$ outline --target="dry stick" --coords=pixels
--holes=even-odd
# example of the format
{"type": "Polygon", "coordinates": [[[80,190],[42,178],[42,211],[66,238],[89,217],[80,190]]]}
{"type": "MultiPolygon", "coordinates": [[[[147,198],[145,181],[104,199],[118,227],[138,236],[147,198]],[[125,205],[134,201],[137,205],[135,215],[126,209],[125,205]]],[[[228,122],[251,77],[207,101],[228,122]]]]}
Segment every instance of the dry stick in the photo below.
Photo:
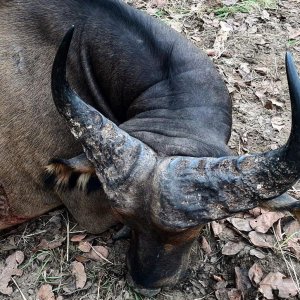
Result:
{"type": "Polygon", "coordinates": [[[27,300],[25,296],[21,290],[17,283],[12,276],[11,279],[16,286],[21,295],[21,296],[23,300],[27,300]]]}
{"type": "Polygon", "coordinates": [[[107,262],[111,264],[113,264],[113,262],[112,262],[107,259],[100,253],[91,245],[91,247],[96,254],[102,259],[107,262]]]}
{"type": "Polygon", "coordinates": [[[28,225],[27,223],[26,227],[25,227],[21,237],[20,237],[19,241],[18,241],[16,246],[20,246],[19,245],[21,241],[21,238],[24,242],[25,243],[26,243],[25,240],[25,238],[24,238],[26,230],[27,230],[28,225]]]}
{"type": "Polygon", "coordinates": [[[250,239],[247,235],[243,233],[233,225],[228,221],[228,224],[225,225],[234,231],[238,234],[244,239],[248,241],[249,243],[253,245],[253,244],[250,239]]]}
{"type": "Polygon", "coordinates": [[[101,279],[100,277],[98,281],[97,292],[97,298],[95,299],[99,300],[100,294],[100,283],[101,279]]]}
{"type": "Polygon", "coordinates": [[[295,268],[294,269],[294,265],[291,259],[291,256],[289,256],[289,257],[291,268],[293,272],[295,280],[295,283],[298,291],[299,297],[300,295],[300,285],[298,277],[298,273],[297,275],[295,268]]]}
{"type": "Polygon", "coordinates": [[[70,235],[70,229],[69,218],[67,214],[67,222],[66,226],[67,232],[67,244],[66,257],[67,263],[69,260],[69,251],[70,235]]]}
{"type": "Polygon", "coordinates": [[[294,267],[293,269],[293,264],[290,265],[286,258],[279,240],[273,226],[272,227],[276,241],[278,245],[280,251],[283,259],[285,263],[289,274],[297,290],[298,290],[298,294],[300,295],[300,291],[298,279],[297,274],[295,272],[294,267]],[[293,274],[291,270],[291,268],[293,270],[293,274]],[[296,276],[294,279],[294,275],[296,274],[296,276]]]}
{"type": "Polygon", "coordinates": [[[62,267],[63,261],[63,250],[61,250],[60,253],[60,277],[59,284],[57,290],[59,293],[62,284],[62,280],[63,266],[62,267]]]}

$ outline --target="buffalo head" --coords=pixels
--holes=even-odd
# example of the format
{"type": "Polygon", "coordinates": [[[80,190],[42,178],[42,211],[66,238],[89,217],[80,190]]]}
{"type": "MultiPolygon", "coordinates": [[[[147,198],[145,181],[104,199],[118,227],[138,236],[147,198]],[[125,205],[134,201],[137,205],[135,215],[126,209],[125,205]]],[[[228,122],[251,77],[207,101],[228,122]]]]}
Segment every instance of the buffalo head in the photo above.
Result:
{"type": "Polygon", "coordinates": [[[52,74],[52,87],[53,99],[60,114],[65,118],[72,133],[82,144],[87,157],[93,163],[97,175],[108,198],[115,215],[132,229],[132,236],[128,259],[129,274],[137,286],[156,292],[160,287],[175,284],[186,270],[191,246],[203,225],[211,221],[221,219],[236,213],[248,210],[279,196],[292,186],[299,177],[300,165],[300,82],[291,54],[286,54],[286,66],[292,106],[292,129],[288,143],[277,150],[253,155],[215,157],[186,157],[182,156],[162,157],[143,142],[131,136],[105,117],[98,111],[84,102],[70,87],[66,79],[66,64],[68,52],[74,29],[72,28],[65,36],[59,48],[54,62],[52,74]]]}

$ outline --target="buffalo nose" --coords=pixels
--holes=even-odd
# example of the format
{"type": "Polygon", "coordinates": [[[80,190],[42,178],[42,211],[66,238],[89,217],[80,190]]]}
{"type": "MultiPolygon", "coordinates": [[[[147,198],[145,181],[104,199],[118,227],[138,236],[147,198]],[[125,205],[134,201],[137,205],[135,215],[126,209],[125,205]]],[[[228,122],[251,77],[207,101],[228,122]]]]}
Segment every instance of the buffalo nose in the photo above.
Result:
{"type": "Polygon", "coordinates": [[[158,294],[161,290],[160,288],[147,288],[140,286],[135,283],[130,275],[131,274],[127,274],[127,281],[129,285],[130,286],[137,292],[142,295],[148,297],[152,297],[158,294]]]}

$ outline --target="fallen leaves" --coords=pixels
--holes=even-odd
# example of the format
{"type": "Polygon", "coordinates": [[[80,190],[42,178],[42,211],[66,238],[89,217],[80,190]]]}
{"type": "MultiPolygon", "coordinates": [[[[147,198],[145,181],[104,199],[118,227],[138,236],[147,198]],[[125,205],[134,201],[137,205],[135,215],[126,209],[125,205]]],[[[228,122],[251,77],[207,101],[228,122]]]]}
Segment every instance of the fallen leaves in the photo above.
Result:
{"type": "Polygon", "coordinates": [[[6,264],[0,275],[0,293],[7,295],[10,295],[13,291],[12,287],[8,286],[8,285],[11,280],[12,276],[20,276],[24,273],[23,272],[22,270],[18,269],[18,267],[24,260],[24,255],[22,251],[17,251],[12,254],[6,258],[6,264]]]}
{"type": "Polygon", "coordinates": [[[208,255],[209,255],[213,252],[212,251],[211,247],[206,238],[202,236],[201,239],[201,241],[200,246],[203,251],[208,255]]]}
{"type": "Polygon", "coordinates": [[[251,241],[255,246],[265,248],[272,248],[276,242],[274,237],[275,236],[261,233],[258,233],[254,231],[253,231],[249,233],[249,237],[251,241]]]}
{"type": "Polygon", "coordinates": [[[75,261],[71,263],[72,273],[75,277],[76,281],[76,287],[77,289],[81,289],[85,286],[87,279],[87,277],[85,271],[84,265],[80,262],[75,261]]]}
{"type": "Polygon", "coordinates": [[[247,232],[252,231],[252,229],[250,225],[250,221],[253,219],[234,218],[236,217],[232,218],[230,218],[229,221],[231,222],[234,227],[241,231],[245,231],[247,232]]]}
{"type": "Polygon", "coordinates": [[[109,262],[111,262],[107,260],[107,258],[109,253],[107,248],[103,246],[93,246],[89,252],[90,253],[85,254],[85,258],[86,257],[92,260],[97,261],[101,261],[103,260],[109,262]]]}
{"type": "Polygon", "coordinates": [[[226,243],[222,249],[222,254],[225,255],[235,255],[241,251],[245,246],[245,243],[244,243],[240,241],[236,243],[237,242],[232,242],[230,241],[226,243]]]}
{"type": "Polygon", "coordinates": [[[215,53],[214,53],[216,57],[220,57],[226,50],[226,46],[225,43],[229,37],[230,33],[233,29],[229,24],[223,21],[220,22],[220,27],[221,27],[215,39],[213,47],[215,53]]]}
{"type": "Polygon", "coordinates": [[[281,116],[275,116],[271,118],[271,124],[273,128],[279,132],[285,127],[284,121],[283,120],[281,116]]]}
{"type": "Polygon", "coordinates": [[[37,300],[55,300],[55,296],[52,290],[52,286],[48,284],[45,284],[40,287],[36,296],[37,298],[37,300]]]}
{"type": "Polygon", "coordinates": [[[249,252],[250,255],[255,256],[258,258],[262,259],[265,258],[265,254],[260,251],[256,249],[251,249],[249,252]]]}
{"type": "Polygon", "coordinates": [[[241,291],[243,295],[247,295],[248,292],[251,287],[251,283],[248,277],[248,273],[246,269],[238,268],[240,267],[235,267],[235,274],[236,288],[240,291],[241,291]]]}
{"type": "Polygon", "coordinates": [[[45,239],[42,239],[40,243],[36,248],[36,250],[45,250],[54,249],[61,246],[65,238],[61,238],[50,242],[45,239]]]}
{"type": "Polygon", "coordinates": [[[83,240],[87,235],[85,234],[79,234],[77,235],[73,235],[70,240],[70,241],[75,242],[79,242],[83,240]]]}
{"type": "Polygon", "coordinates": [[[258,264],[255,263],[249,270],[248,274],[249,278],[253,284],[253,285],[257,286],[260,282],[261,281],[263,276],[263,272],[261,268],[258,264]]]}
{"type": "Polygon", "coordinates": [[[91,244],[89,242],[85,241],[81,241],[79,244],[78,249],[83,252],[86,253],[88,253],[91,249],[91,244]]]}
{"type": "Polygon", "coordinates": [[[284,217],[284,214],[280,212],[268,212],[262,214],[255,219],[250,221],[250,224],[253,229],[255,229],[256,232],[261,233],[266,233],[272,226],[272,225],[280,219],[284,217]]]}
{"type": "MultiPolygon", "coordinates": [[[[211,227],[215,237],[224,242],[222,249],[222,254],[226,256],[248,253],[252,256],[261,259],[266,258],[266,254],[262,252],[259,248],[271,249],[276,252],[279,247],[283,247],[285,251],[290,250],[290,252],[300,259],[300,224],[294,220],[287,222],[287,215],[281,212],[271,212],[262,208],[256,208],[247,213],[241,213],[235,216],[219,222],[212,222],[211,227]],[[253,248],[248,247],[245,240],[249,241],[253,248]],[[272,234],[269,232],[273,230],[272,234]]],[[[281,298],[289,298],[297,295],[298,290],[292,278],[288,278],[280,272],[269,272],[266,276],[263,272],[263,268],[256,262],[248,271],[239,267],[235,267],[235,277],[236,288],[234,289],[227,287],[227,281],[221,277],[214,275],[213,278],[217,281],[215,294],[217,299],[247,299],[247,293],[251,286],[256,287],[263,295],[267,299],[274,299],[276,293],[281,298]]],[[[201,248],[205,251],[206,239],[202,238],[201,248]]]]}
{"type": "Polygon", "coordinates": [[[77,260],[80,262],[84,262],[88,260],[101,261],[103,260],[110,263],[111,262],[107,260],[107,258],[109,254],[108,250],[106,247],[99,245],[97,245],[93,246],[90,242],[83,240],[82,240],[79,242],[78,249],[84,253],[85,254],[77,256],[77,260]]]}
{"type": "Polygon", "coordinates": [[[270,299],[274,299],[274,296],[273,291],[278,291],[278,297],[286,299],[297,295],[298,291],[297,290],[296,284],[293,282],[291,278],[285,278],[285,276],[279,272],[274,273],[270,272],[260,283],[259,290],[264,296],[265,298],[270,299]]]}

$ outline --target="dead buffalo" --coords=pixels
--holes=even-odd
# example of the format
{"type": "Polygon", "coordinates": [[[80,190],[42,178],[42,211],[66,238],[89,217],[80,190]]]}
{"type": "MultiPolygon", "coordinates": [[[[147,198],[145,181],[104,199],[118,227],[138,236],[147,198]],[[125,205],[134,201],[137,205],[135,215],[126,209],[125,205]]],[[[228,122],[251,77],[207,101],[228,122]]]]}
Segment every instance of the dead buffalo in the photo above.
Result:
{"type": "Polygon", "coordinates": [[[175,284],[186,270],[191,246],[205,223],[262,205],[299,212],[299,202],[284,193],[300,178],[300,127],[300,82],[291,55],[287,53],[286,62],[292,109],[292,130],[287,144],[276,150],[255,155],[233,156],[227,145],[231,130],[231,102],[225,84],[207,56],[179,34],[157,20],[121,2],[108,0],[20,1],[0,1],[1,110],[0,167],[0,229],[25,221],[64,203],[80,224],[92,232],[100,232],[120,221],[131,228],[132,234],[128,258],[129,273],[135,285],[146,295],[158,293],[160,287],[175,284]],[[41,175],[46,164],[48,176],[46,182],[53,186],[52,191],[45,187],[41,175]],[[73,23],[76,29],[70,29],[58,49],[62,37],[73,23]],[[53,65],[51,82],[51,66],[56,52],[53,65]],[[65,188],[75,186],[79,187],[71,190],[65,188]],[[47,165],[48,160],[54,157],[53,161],[47,165]],[[70,86],[66,80],[67,70],[70,86]],[[51,97],[51,86],[54,103],[51,97]]]}

